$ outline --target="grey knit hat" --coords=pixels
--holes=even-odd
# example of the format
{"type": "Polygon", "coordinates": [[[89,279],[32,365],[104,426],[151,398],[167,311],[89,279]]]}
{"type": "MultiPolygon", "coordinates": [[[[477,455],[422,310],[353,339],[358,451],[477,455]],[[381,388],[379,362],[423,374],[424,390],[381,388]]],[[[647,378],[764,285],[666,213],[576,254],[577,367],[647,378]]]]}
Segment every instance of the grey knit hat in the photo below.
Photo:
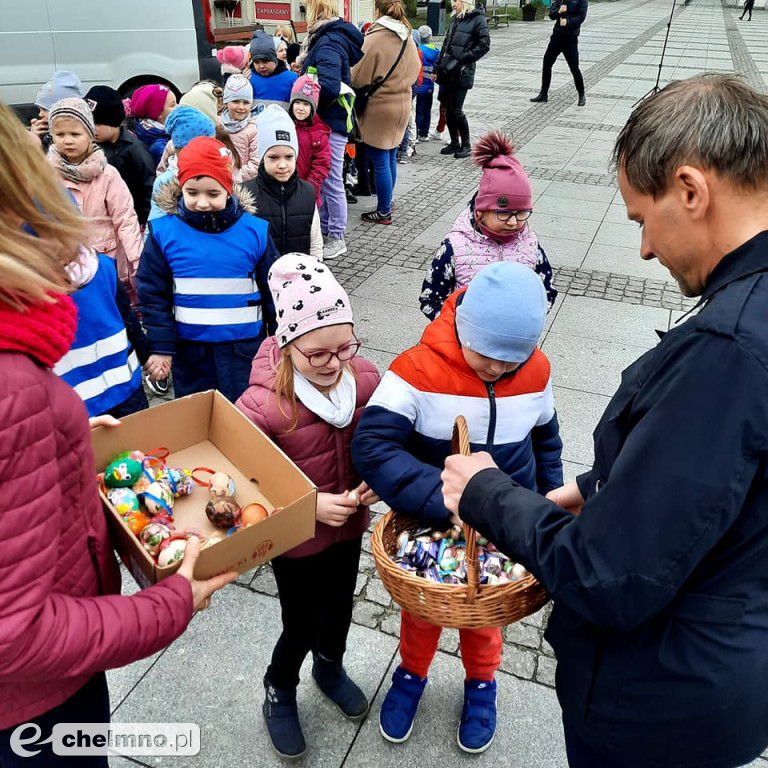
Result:
{"type": "Polygon", "coordinates": [[[418,28],[418,32],[420,36],[422,44],[428,43],[432,38],[433,32],[430,26],[426,25],[423,25],[418,28]]]}

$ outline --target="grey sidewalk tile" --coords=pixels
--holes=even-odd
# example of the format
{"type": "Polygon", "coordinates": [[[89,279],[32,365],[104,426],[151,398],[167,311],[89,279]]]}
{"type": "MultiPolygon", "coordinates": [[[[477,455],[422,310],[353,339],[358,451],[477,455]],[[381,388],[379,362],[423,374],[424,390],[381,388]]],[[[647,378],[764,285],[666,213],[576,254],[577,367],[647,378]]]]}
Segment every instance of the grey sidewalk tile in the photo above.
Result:
{"type": "MultiPolygon", "coordinates": [[[[214,598],[214,607],[202,613],[117,711],[113,720],[125,722],[166,722],[171,712],[173,722],[191,722],[200,724],[202,748],[199,755],[185,758],[184,766],[209,768],[274,767],[279,761],[270,748],[261,712],[263,693],[262,678],[280,630],[279,601],[229,586],[214,598]]],[[[298,691],[300,715],[309,750],[303,766],[340,766],[359,726],[347,721],[319,691],[311,678],[311,664],[308,659],[302,670],[302,682],[298,691]]],[[[369,698],[374,695],[397,647],[397,639],[353,625],[344,665],[369,698]]]]}
{"type": "Polygon", "coordinates": [[[591,466],[594,460],[592,434],[610,399],[607,396],[554,386],[554,396],[560,427],[560,433],[563,444],[563,460],[591,466]]]}
{"type": "Polygon", "coordinates": [[[373,363],[377,368],[380,374],[383,374],[389,367],[396,356],[394,353],[387,352],[363,346],[359,351],[359,355],[373,363]]]}
{"type": "Polygon", "coordinates": [[[544,249],[552,266],[564,268],[580,268],[589,247],[589,242],[570,239],[564,236],[556,236],[542,235],[538,232],[536,221],[532,218],[531,225],[539,238],[540,243],[544,249]]]}
{"type": "Polygon", "coordinates": [[[564,483],[570,482],[576,479],[577,476],[592,469],[590,464],[583,464],[571,461],[563,460],[563,471],[564,483]]]}
{"type": "Polygon", "coordinates": [[[428,321],[418,308],[418,292],[414,298],[413,307],[369,298],[352,297],[353,310],[358,338],[367,346],[372,346],[383,351],[397,354],[417,343],[428,321]]]}
{"type": "Polygon", "coordinates": [[[590,339],[554,331],[550,331],[542,348],[551,363],[552,380],[555,385],[610,396],[614,394],[620,382],[622,371],[641,356],[649,347],[635,346],[596,339],[590,339]]]}
{"type": "Polygon", "coordinates": [[[581,184],[569,182],[554,181],[547,190],[547,193],[553,196],[564,197],[573,201],[586,201],[611,202],[616,194],[616,187],[604,187],[587,184],[581,184]]]}
{"type": "Polygon", "coordinates": [[[352,297],[360,297],[409,306],[418,306],[418,300],[424,277],[425,271],[389,265],[384,265],[352,292],[352,297]]]}
{"type": "MultiPolygon", "coordinates": [[[[381,703],[388,688],[389,673],[349,754],[346,764],[349,768],[394,768],[398,766],[439,766],[443,768],[464,768],[477,762],[477,758],[461,752],[456,743],[456,730],[462,707],[464,670],[459,658],[438,652],[430,669],[428,684],[419,707],[411,737],[403,744],[395,745],[384,740],[379,731],[378,721],[381,703]]],[[[560,712],[554,691],[535,683],[523,681],[501,672],[497,674],[498,694],[498,725],[495,740],[482,759],[484,764],[502,765],[506,768],[567,768],[560,719],[560,712]]]]}
{"type": "Polygon", "coordinates": [[[610,302],[602,299],[568,295],[565,300],[550,330],[586,338],[591,338],[643,347],[651,347],[658,339],[654,330],[668,328],[669,310],[653,307],[610,302]]]}
{"type": "Polygon", "coordinates": [[[626,223],[620,223],[606,222],[601,225],[595,237],[595,242],[614,246],[635,248],[639,251],[641,243],[642,231],[636,223],[627,221],[626,223]]]}
{"type": "Polygon", "coordinates": [[[543,214],[559,215],[565,213],[571,216],[576,215],[581,218],[593,221],[602,222],[610,205],[606,202],[584,201],[576,201],[563,197],[557,197],[546,192],[536,201],[535,208],[536,215],[543,214]]]}
{"type": "Polygon", "coordinates": [[[623,247],[618,245],[596,242],[591,245],[581,266],[585,270],[592,270],[626,275],[632,277],[668,282],[672,285],[676,285],[668,270],[661,265],[656,259],[645,261],[640,257],[640,246],[623,247]]]}
{"type": "Polygon", "coordinates": [[[587,220],[582,218],[574,218],[573,214],[577,214],[577,204],[574,200],[572,207],[568,212],[572,216],[545,214],[536,214],[535,222],[532,222],[537,234],[565,238],[588,243],[592,242],[600,226],[600,222],[587,220]]]}

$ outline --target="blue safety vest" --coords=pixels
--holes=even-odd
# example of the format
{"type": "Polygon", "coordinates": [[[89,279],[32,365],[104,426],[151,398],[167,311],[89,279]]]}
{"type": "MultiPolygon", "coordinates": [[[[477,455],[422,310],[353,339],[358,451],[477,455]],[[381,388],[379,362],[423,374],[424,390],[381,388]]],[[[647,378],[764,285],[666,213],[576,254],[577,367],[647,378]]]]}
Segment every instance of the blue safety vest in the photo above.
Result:
{"type": "Polygon", "coordinates": [[[228,342],[259,337],[262,329],[261,295],[256,280],[256,268],[266,249],[268,240],[268,223],[249,214],[243,214],[227,231],[210,233],[194,229],[174,215],[168,215],[152,221],[152,234],[170,267],[173,277],[174,313],[178,338],[191,341],[212,342],[228,342]]]}
{"type": "Polygon", "coordinates": [[[89,283],[74,293],[72,297],[78,311],[78,323],[74,342],[68,353],[52,369],[73,388],[83,400],[91,417],[103,414],[128,399],[141,385],[141,367],[136,353],[131,347],[124,322],[116,302],[117,275],[115,262],[108,256],[100,253],[98,270],[89,283]]]}
{"type": "Polygon", "coordinates": [[[424,94],[432,92],[434,88],[434,82],[431,76],[434,71],[434,66],[440,54],[440,49],[430,43],[420,45],[422,56],[423,77],[422,84],[417,93],[424,94]]]}

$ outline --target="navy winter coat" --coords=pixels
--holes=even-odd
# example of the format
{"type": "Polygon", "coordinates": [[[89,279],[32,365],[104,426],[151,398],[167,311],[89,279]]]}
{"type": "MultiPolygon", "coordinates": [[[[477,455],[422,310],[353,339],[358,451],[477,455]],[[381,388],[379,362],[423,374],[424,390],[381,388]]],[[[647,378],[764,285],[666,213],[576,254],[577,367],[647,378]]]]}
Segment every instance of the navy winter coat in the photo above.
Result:
{"type": "Polygon", "coordinates": [[[586,18],[588,7],[588,0],[553,0],[549,12],[549,17],[556,21],[553,30],[553,35],[558,36],[568,35],[577,37],[580,33],[580,28],[586,18]],[[565,26],[560,25],[561,14],[559,12],[559,7],[564,4],[567,6],[567,12],[562,15],[567,21],[565,26]]]}
{"type": "Polygon", "coordinates": [[[763,232],[725,257],[712,272],[703,295],[701,312],[665,335],[659,344],[627,369],[594,434],[595,467],[577,480],[586,502],[578,518],[520,486],[497,470],[483,470],[469,484],[460,502],[460,516],[533,571],[555,600],[546,636],[558,657],[557,688],[565,718],[586,742],[630,768],[730,768],[752,761],[768,745],[768,273],[768,232],[763,232]]]}
{"type": "Polygon", "coordinates": [[[315,34],[303,65],[302,74],[306,73],[309,67],[316,67],[318,80],[321,87],[318,108],[318,116],[336,133],[348,135],[347,124],[348,112],[338,101],[342,82],[349,86],[351,81],[350,68],[359,62],[362,58],[363,35],[353,24],[337,19],[321,26],[315,34]]]}

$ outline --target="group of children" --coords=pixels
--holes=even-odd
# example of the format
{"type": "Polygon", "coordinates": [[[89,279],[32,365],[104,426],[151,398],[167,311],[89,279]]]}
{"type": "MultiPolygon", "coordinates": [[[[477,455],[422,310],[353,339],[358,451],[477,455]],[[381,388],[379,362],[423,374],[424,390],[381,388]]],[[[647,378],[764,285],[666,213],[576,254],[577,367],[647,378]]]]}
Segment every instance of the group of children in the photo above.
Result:
{"type": "MultiPolygon", "coordinates": [[[[255,35],[250,58],[275,66],[256,68],[250,78],[233,71],[222,89],[199,88],[185,104],[161,85],[140,88],[130,100],[137,135],[124,128],[125,111],[119,95],[100,85],[85,95],[72,73],[59,73],[40,91],[41,122],[31,127],[63,181],[92,223],[92,238],[68,270],[81,320],[72,350],[55,368],[81,395],[91,415],[124,415],[147,406],[140,370],[156,383],[172,377],[176,396],[217,388],[278,444],[318,487],[315,537],[272,561],[282,610],[283,629],[265,676],[264,718],[274,749],[284,757],[297,757],[306,751],[295,698],[301,664],[311,650],[314,680],[346,717],[357,720],[368,714],[368,700],[343,667],[363,535],[368,526],[368,507],[381,499],[400,512],[445,530],[451,517],[442,500],[440,477],[456,415],[467,416],[473,450],[489,450],[500,467],[522,485],[544,493],[562,484],[561,447],[548,361],[536,344],[555,296],[550,265],[528,222],[533,207],[531,186],[507,136],[493,132],[476,144],[473,160],[484,170],[480,187],[441,245],[426,277],[420,301],[430,323],[417,346],[399,355],[381,379],[374,365],[360,357],[350,299],[324,260],[318,213],[320,187],[330,161],[326,128],[316,119],[318,87],[312,76],[289,77],[273,43],[255,35]],[[272,96],[256,118],[251,114],[256,91],[272,96]],[[159,184],[153,169],[165,156],[166,166],[159,184]],[[151,186],[155,212],[150,214],[146,194],[151,186]]],[[[496,681],[502,644],[500,629],[460,631],[466,678],[457,742],[465,752],[480,753],[490,746],[496,726],[496,681]]],[[[442,629],[402,611],[401,659],[380,712],[380,728],[384,738],[397,743],[408,739],[442,629]]]]}

